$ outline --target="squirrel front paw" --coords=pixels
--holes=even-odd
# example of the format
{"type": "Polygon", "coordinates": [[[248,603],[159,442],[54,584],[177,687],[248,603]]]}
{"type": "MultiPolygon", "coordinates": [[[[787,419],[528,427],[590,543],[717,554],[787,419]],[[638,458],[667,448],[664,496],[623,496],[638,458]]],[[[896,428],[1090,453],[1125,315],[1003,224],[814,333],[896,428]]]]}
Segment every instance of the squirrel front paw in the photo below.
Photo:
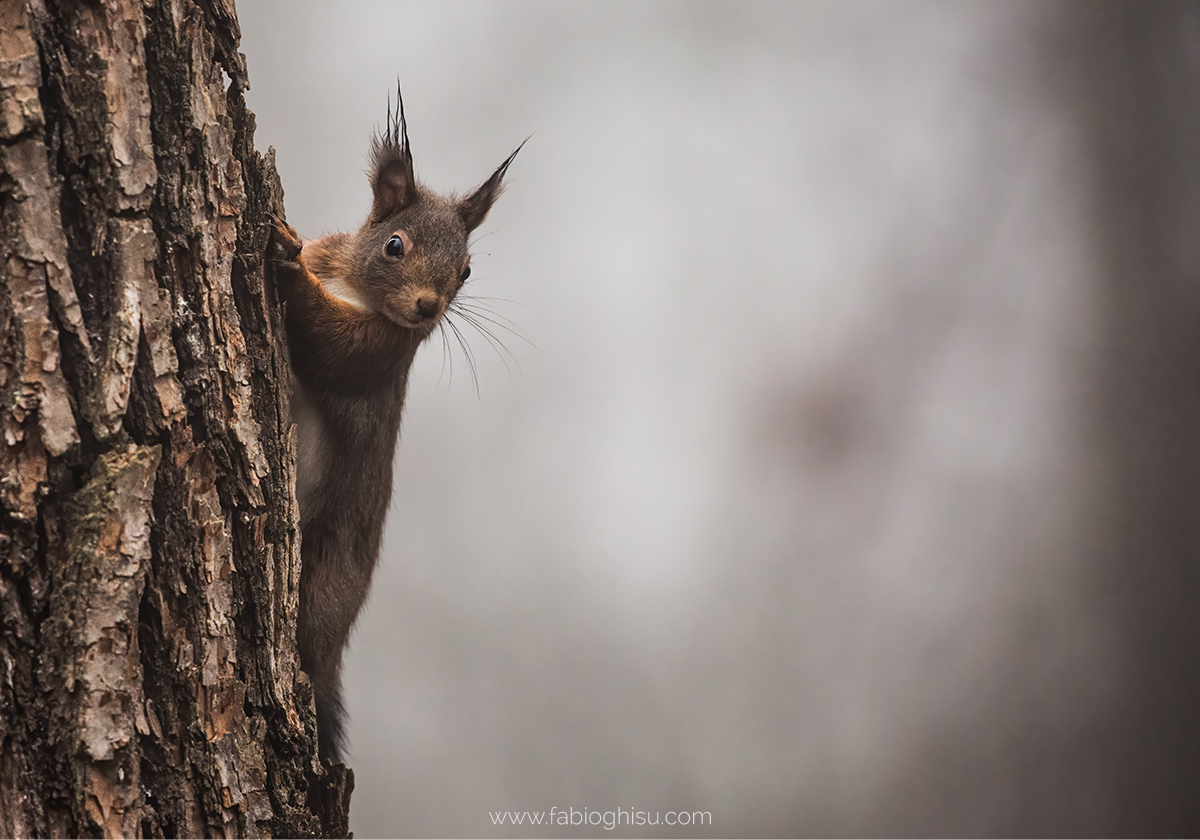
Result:
{"type": "Polygon", "coordinates": [[[289,224],[277,215],[270,213],[270,222],[273,232],[272,245],[276,259],[287,262],[294,261],[301,252],[303,245],[299,236],[289,224]]]}

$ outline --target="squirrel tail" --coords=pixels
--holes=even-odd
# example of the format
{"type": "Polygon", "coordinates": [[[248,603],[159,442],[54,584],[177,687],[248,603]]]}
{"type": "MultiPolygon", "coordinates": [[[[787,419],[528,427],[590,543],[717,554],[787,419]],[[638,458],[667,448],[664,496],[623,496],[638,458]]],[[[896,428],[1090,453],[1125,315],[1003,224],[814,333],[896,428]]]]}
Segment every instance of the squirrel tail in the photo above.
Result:
{"type": "Polygon", "coordinates": [[[324,685],[314,684],[316,709],[319,757],[329,759],[333,764],[344,763],[345,734],[344,730],[345,714],[341,693],[341,684],[340,675],[336,675],[332,683],[324,685]]]}

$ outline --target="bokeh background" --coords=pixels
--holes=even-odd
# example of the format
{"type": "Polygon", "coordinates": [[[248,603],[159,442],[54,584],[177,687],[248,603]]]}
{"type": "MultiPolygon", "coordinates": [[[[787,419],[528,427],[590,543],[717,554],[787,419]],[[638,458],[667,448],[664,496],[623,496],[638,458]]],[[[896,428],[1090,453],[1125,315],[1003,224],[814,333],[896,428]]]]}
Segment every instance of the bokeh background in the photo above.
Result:
{"type": "Polygon", "coordinates": [[[469,294],[490,311],[490,339],[461,321],[478,379],[453,334],[424,348],[410,389],[382,562],[346,664],[357,836],[1200,834],[1200,446],[1200,11],[1194,3],[1083,0],[736,3],[344,2],[243,0],[239,5],[260,149],[276,148],[289,219],[305,237],[358,226],[370,207],[365,152],[400,76],[418,176],[442,192],[476,187],[527,134],[504,195],[477,236],[469,294]],[[488,812],[551,809],[710,811],[711,827],[496,827],[488,812]]]}

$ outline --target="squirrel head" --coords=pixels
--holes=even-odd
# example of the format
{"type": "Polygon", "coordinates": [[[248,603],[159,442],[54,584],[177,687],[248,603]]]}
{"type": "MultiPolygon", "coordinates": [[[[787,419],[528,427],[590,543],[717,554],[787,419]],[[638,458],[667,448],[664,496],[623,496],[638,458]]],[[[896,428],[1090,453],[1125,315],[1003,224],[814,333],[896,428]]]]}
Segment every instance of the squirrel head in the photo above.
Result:
{"type": "Polygon", "coordinates": [[[351,240],[349,257],[355,268],[356,292],[368,305],[402,327],[431,332],[470,274],[468,236],[479,226],[502,191],[505,172],[521,147],[514,151],[481,186],[465,197],[443,196],[416,182],[402,103],[398,87],[395,115],[389,105],[386,130],[373,138],[369,175],[374,200],[368,219],[351,240]]]}

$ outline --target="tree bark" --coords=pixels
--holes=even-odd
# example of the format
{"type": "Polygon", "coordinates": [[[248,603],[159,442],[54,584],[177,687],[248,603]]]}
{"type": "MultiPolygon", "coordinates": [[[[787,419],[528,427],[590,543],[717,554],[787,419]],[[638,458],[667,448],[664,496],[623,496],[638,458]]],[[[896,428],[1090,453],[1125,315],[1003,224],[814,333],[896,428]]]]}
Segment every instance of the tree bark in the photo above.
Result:
{"type": "Polygon", "coordinates": [[[264,260],[267,212],[282,212],[282,192],[272,158],[253,149],[254,118],[243,103],[247,77],[232,0],[64,2],[0,0],[0,242],[4,243],[0,296],[0,836],[345,836],[352,773],[318,764],[311,690],[298,664],[294,637],[300,567],[286,352],[272,274],[264,260]]]}

